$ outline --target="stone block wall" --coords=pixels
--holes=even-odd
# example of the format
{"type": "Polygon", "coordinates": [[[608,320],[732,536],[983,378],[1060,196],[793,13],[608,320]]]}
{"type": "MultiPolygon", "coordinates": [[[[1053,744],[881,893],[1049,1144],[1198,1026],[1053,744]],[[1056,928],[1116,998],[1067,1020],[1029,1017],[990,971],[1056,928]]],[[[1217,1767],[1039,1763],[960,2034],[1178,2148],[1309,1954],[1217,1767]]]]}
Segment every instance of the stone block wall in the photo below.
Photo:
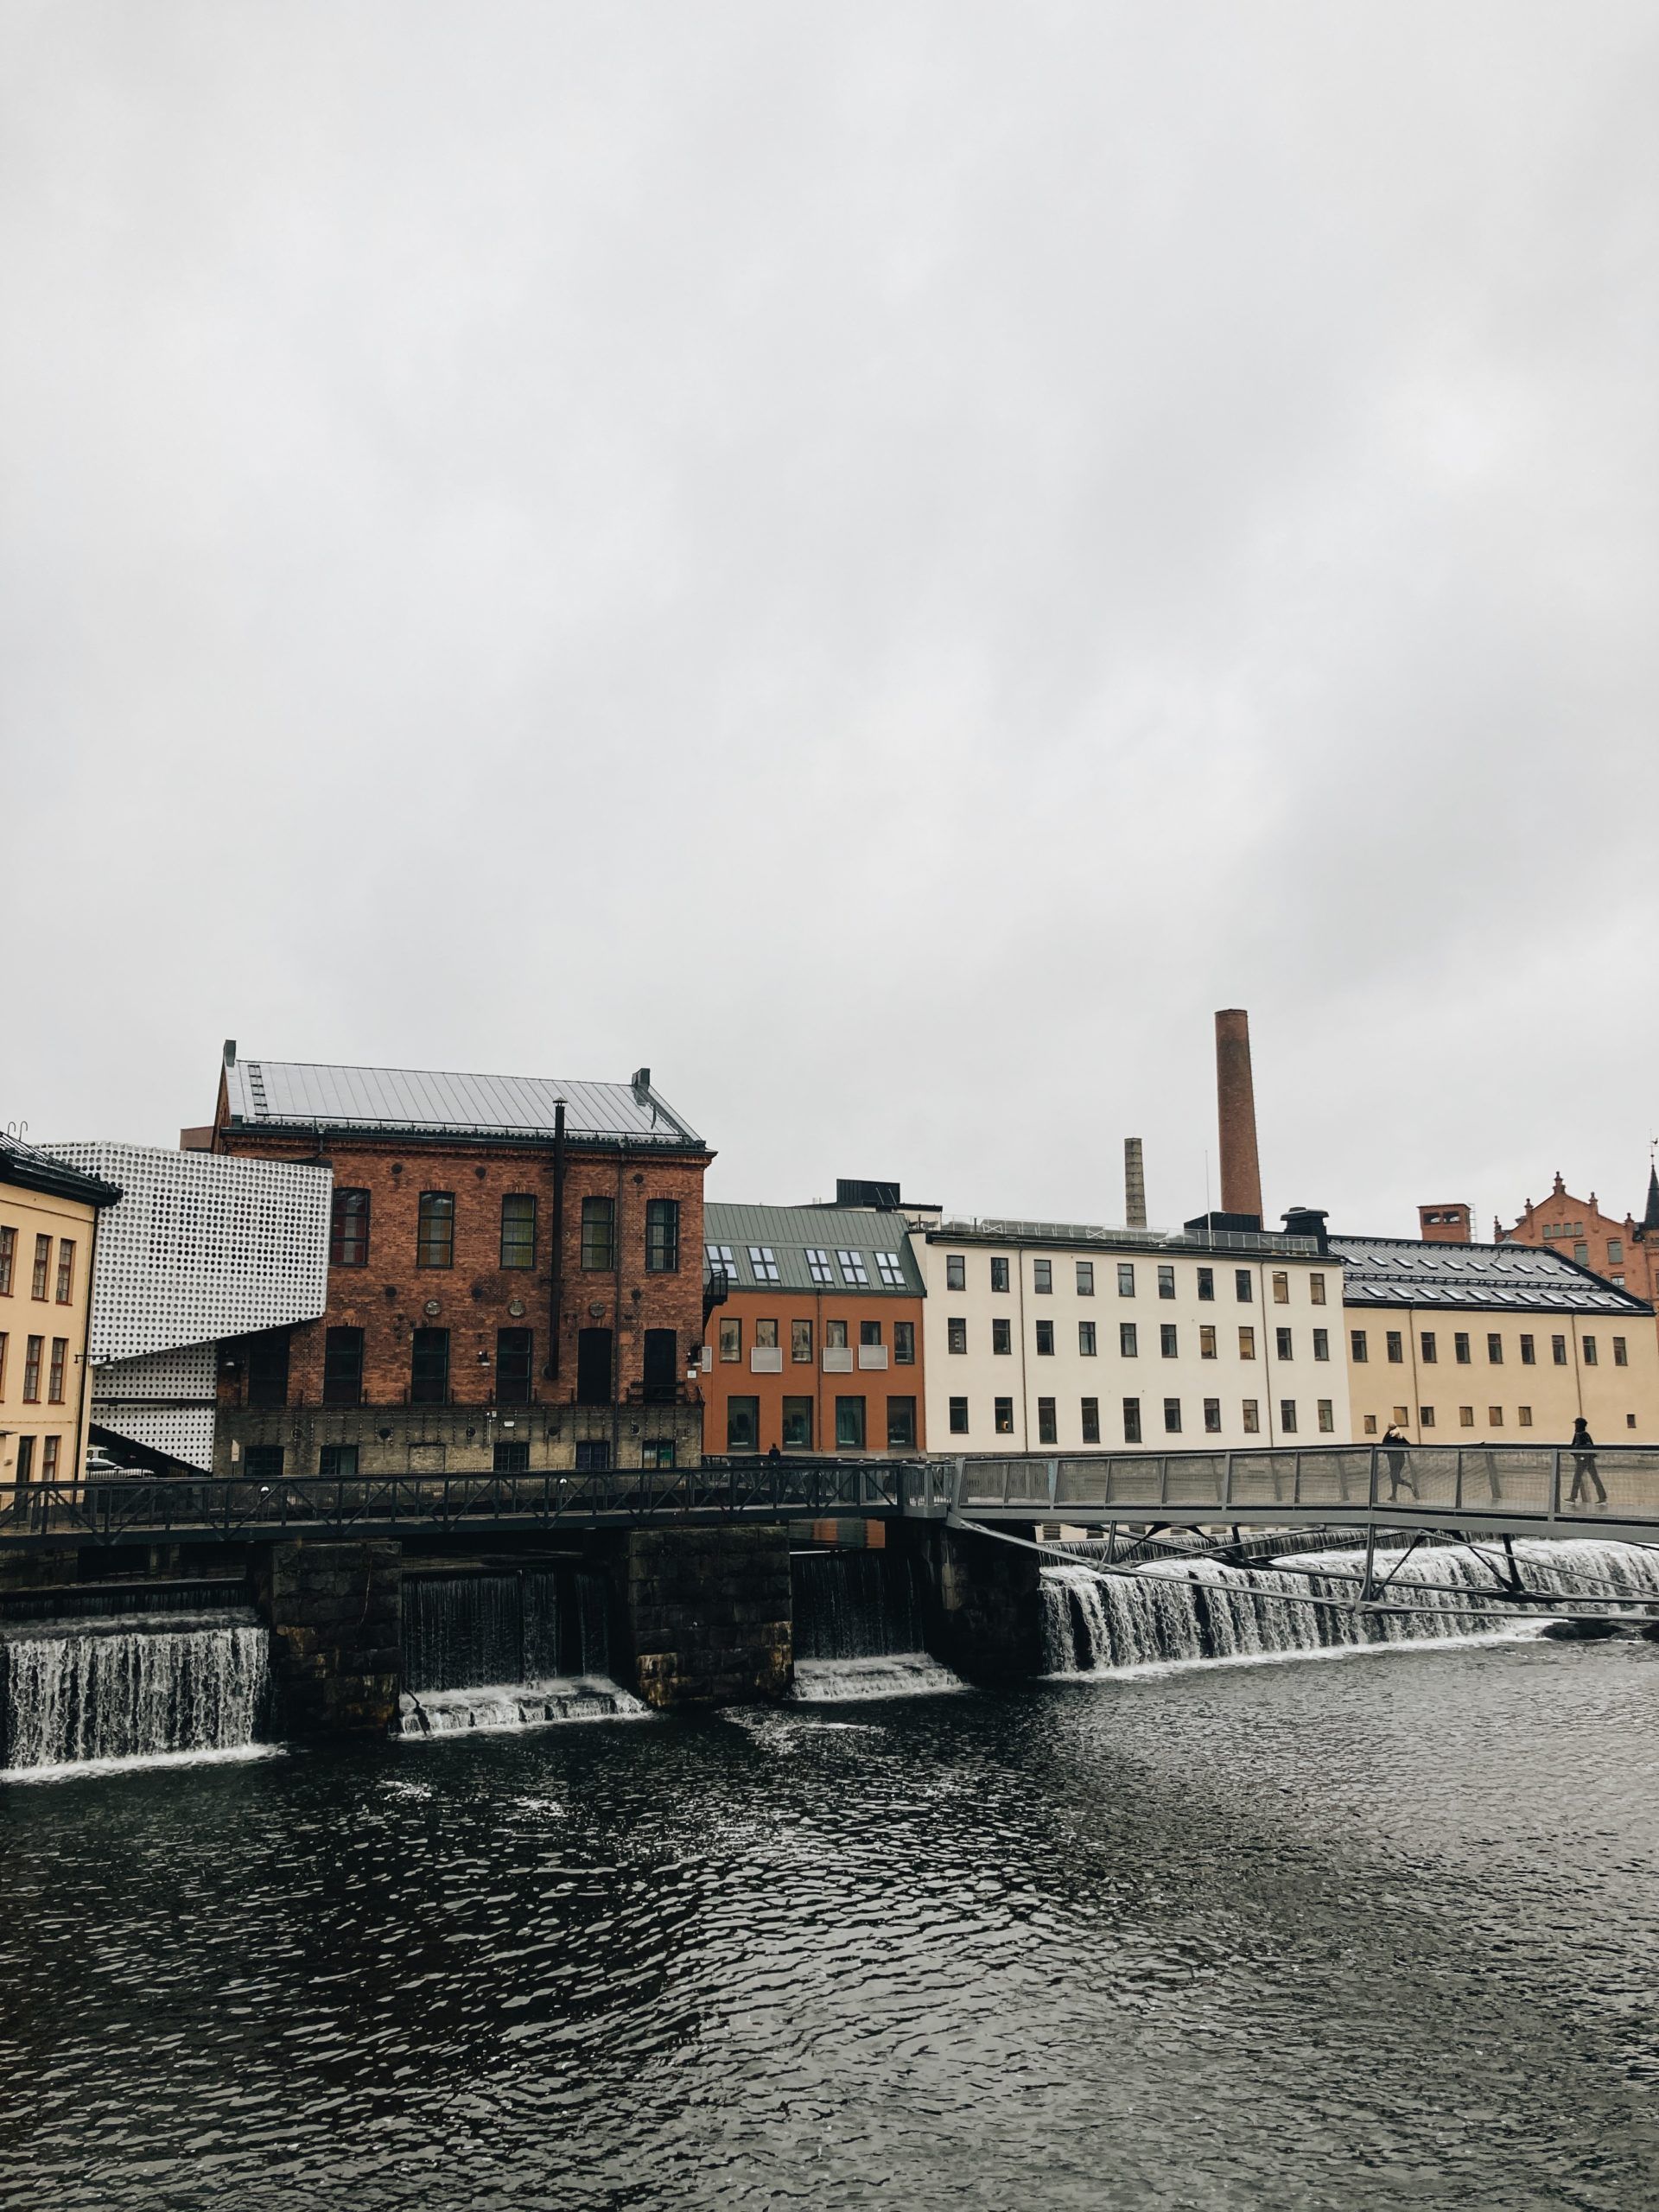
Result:
{"type": "Polygon", "coordinates": [[[273,1543],[255,1563],[257,1602],[272,1630],[272,1668],[277,1699],[279,1730],[283,1734],[385,1734],[397,1717],[401,1666],[401,1547],[395,1541],[273,1543]]]}
{"type": "Polygon", "coordinates": [[[635,1692],[652,1707],[715,1706],[784,1697],[793,1681],[791,1585],[787,1529],[776,1526],[718,1526],[650,1529],[630,1533],[621,1559],[622,1612],[631,1646],[635,1692]]]}
{"type": "MultiPolygon", "coordinates": [[[[927,1598],[927,1633],[933,1655],[970,1681],[994,1681],[1027,1677],[1042,1672],[1040,1555],[989,1537],[931,1523],[915,1529],[927,1598]]],[[[1033,1531],[1022,1527],[1013,1533],[1029,1537],[1033,1531]]]]}

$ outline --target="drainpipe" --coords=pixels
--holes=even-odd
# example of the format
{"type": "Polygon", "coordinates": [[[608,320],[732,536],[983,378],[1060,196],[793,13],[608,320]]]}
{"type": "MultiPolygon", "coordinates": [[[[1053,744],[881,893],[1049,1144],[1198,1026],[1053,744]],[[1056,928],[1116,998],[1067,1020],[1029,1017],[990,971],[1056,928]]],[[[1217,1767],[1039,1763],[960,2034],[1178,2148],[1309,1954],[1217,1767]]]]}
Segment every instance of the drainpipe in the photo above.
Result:
{"type": "Polygon", "coordinates": [[[563,1279],[563,1222],[566,1172],[566,1105],[561,1098],[555,1104],[549,1354],[544,1365],[545,1378],[557,1381],[561,1370],[562,1306],[563,1279]]]}
{"type": "Polygon", "coordinates": [[[76,1421],[73,1478],[78,1498],[85,1471],[85,1432],[92,1389],[92,1363],[90,1355],[90,1340],[96,1277],[96,1256],[102,1208],[93,1205],[87,1268],[86,1321],[81,1350],[82,1375],[76,1421]]]}
{"type": "Polygon", "coordinates": [[[1020,1395],[1021,1429],[1019,1449],[1023,1452],[1031,1450],[1029,1433],[1029,1371],[1027,1344],[1024,1332],[1025,1313],[1025,1251],[1023,1247],[1015,1246],[1012,1260],[1018,1282],[1016,1312],[1020,1380],[1020,1395]]]}

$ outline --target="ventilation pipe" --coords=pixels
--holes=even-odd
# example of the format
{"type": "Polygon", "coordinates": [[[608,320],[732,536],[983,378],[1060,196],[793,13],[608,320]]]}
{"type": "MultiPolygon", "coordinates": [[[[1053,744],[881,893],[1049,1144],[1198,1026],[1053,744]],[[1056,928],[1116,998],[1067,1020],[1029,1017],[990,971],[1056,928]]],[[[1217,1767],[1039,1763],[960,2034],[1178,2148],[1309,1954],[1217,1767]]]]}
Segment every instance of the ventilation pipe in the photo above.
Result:
{"type": "Polygon", "coordinates": [[[1244,1009],[1218,1010],[1215,1015],[1222,1211],[1228,1215],[1262,1217],[1262,1200],[1248,1015],[1244,1009]]]}

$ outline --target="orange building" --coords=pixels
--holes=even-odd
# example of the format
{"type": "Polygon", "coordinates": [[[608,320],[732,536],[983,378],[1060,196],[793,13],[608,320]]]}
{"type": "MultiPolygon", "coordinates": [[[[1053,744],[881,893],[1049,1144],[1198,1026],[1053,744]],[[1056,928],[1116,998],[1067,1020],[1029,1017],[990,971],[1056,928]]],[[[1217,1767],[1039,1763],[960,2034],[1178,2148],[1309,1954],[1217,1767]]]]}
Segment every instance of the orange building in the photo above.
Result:
{"type": "Polygon", "coordinates": [[[922,1281],[909,1249],[906,1220],[896,1211],[848,1205],[775,1207],[707,1204],[704,1210],[705,1277],[711,1297],[725,1294],[711,1313],[702,1352],[705,1454],[801,1453],[912,1454],[924,1449],[922,1281]]]}
{"type": "Polygon", "coordinates": [[[1648,1301],[1659,1303],[1659,1173],[1651,1166],[1646,1208],[1640,1224],[1629,1213],[1621,1220],[1602,1213],[1594,1192],[1583,1200],[1568,1192],[1558,1171],[1549,1198],[1536,1206],[1529,1198],[1516,1224],[1507,1230],[1494,1224],[1499,1241],[1544,1247],[1556,1251],[1648,1301]]]}

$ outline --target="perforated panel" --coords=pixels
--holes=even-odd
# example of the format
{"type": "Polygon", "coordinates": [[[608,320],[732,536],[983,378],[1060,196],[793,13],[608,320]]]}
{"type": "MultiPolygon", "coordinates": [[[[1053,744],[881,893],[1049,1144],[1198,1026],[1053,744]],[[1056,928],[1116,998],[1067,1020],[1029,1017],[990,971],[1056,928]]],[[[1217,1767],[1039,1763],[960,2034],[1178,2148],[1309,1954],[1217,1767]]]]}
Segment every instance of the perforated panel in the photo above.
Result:
{"type": "Polygon", "coordinates": [[[115,1143],[86,1142],[44,1147],[54,1158],[118,1184],[124,1196],[100,1217],[93,1288],[90,1353],[95,1365],[320,1317],[326,1305],[331,1170],[115,1143]]]}

